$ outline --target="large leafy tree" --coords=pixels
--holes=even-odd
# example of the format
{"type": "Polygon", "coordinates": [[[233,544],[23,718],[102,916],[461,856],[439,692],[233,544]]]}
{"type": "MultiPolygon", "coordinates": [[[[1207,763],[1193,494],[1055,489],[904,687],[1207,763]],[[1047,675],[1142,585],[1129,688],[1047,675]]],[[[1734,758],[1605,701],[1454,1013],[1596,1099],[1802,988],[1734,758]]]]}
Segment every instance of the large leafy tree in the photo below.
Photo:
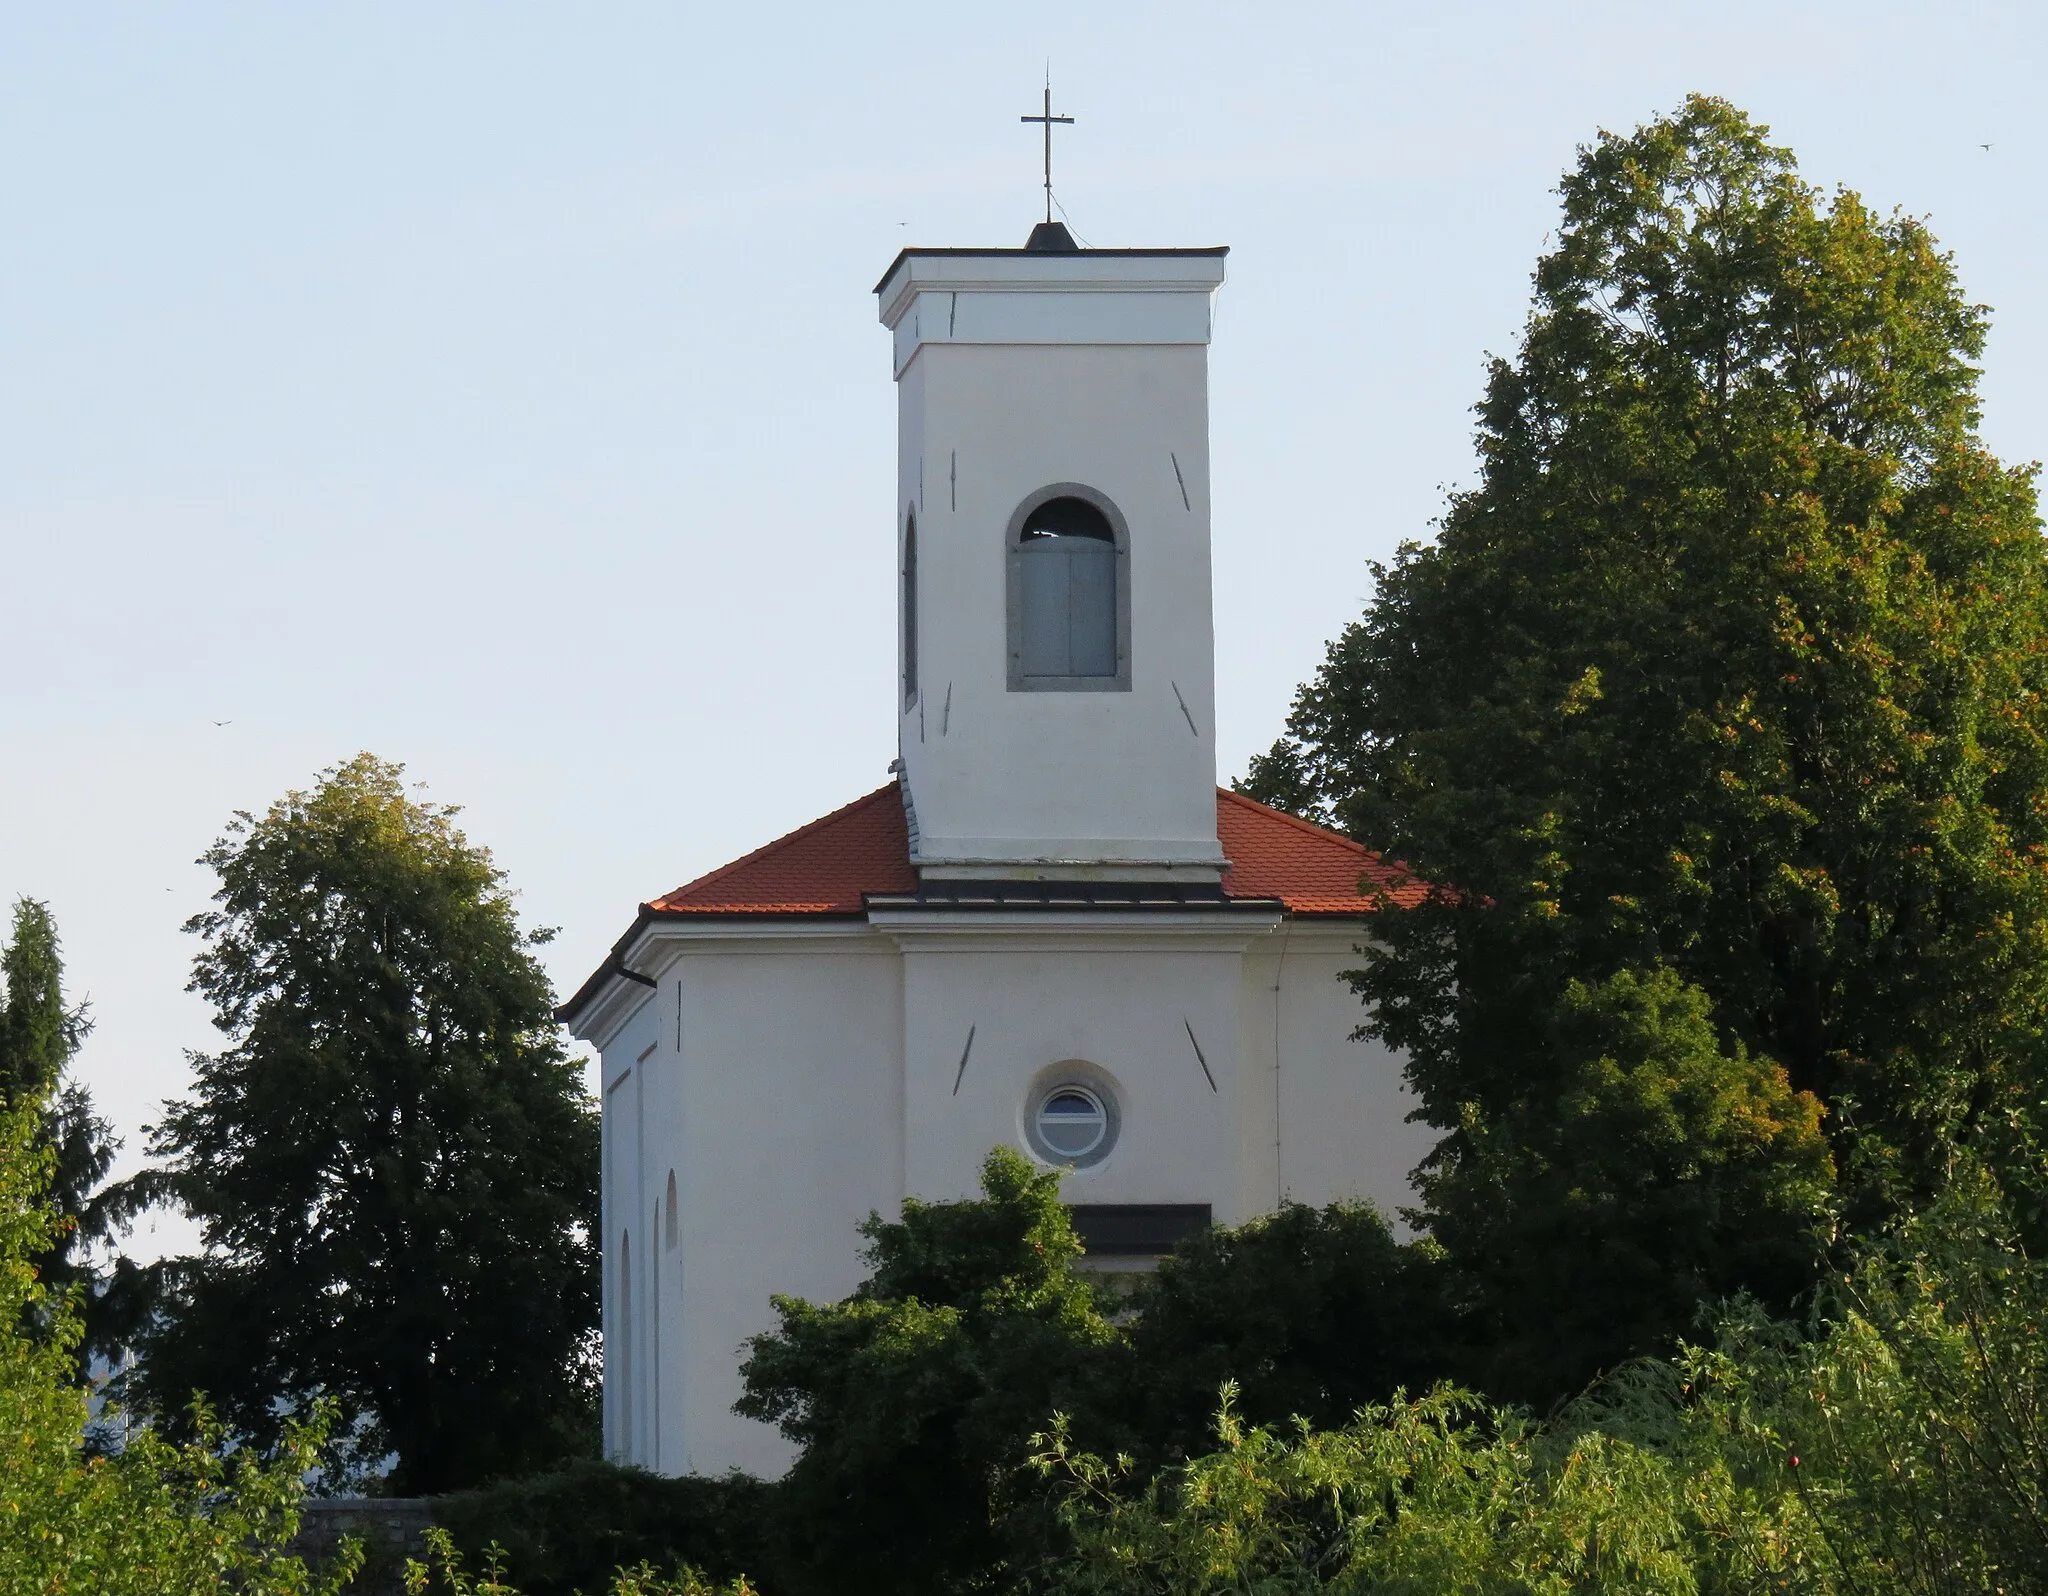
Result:
{"type": "Polygon", "coordinates": [[[1562,184],[1564,219],[1516,358],[1494,361],[1479,412],[1480,480],[1451,501],[1434,545],[1403,547],[1294,708],[1287,735],[1249,774],[1252,793],[1331,821],[1454,890],[1385,926],[1359,982],[1377,1032],[1406,1051],[1425,1117],[1446,1133],[1424,1175],[1428,1222],[1453,1253],[1491,1280],[1495,1337],[1520,1344],[1521,1396],[1559,1387],[1682,1326],[1687,1300],[1745,1286],[1778,1297],[1798,1287],[1801,1237],[1834,1168],[1854,1168],[1856,1197],[1925,1184],[1956,1137],[1996,1134],[2038,1103],[2048,991],[2048,590],[2030,470],[2004,467],[1978,441],[1976,377],[1986,322],[1922,222],[1813,189],[1757,126],[1723,102],[1695,97],[1672,117],[1588,147],[1562,184]]]}
{"type": "Polygon", "coordinates": [[[228,1048],[196,1058],[193,1095],[168,1105],[151,1147],[165,1162],[150,1186],[200,1220],[205,1251],[165,1266],[166,1307],[144,1346],[141,1389],[160,1414],[172,1415],[199,1389],[240,1433],[264,1441],[318,1393],[339,1399],[360,1460],[395,1454],[394,1488],[431,1493],[534,1467],[593,1446],[598,1134],[594,1107],[558,1041],[549,986],[532,950],[547,933],[521,931],[500,870],[454,826],[455,810],[408,795],[398,767],[364,755],[326,772],[313,791],[289,793],[261,817],[241,815],[203,859],[219,873],[218,907],[187,926],[205,940],[191,984],[211,1002],[228,1048]]]}

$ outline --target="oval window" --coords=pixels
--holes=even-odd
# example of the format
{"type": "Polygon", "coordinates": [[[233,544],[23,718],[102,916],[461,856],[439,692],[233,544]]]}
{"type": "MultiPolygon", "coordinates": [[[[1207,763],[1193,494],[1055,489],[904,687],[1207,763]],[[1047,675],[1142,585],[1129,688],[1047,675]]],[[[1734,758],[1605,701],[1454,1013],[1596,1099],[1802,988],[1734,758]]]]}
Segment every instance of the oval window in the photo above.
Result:
{"type": "Polygon", "coordinates": [[[1046,1150],[1062,1160],[1076,1161],[1085,1159],[1102,1148],[1110,1129],[1109,1115],[1102,1101],[1090,1089],[1077,1085],[1062,1085],[1045,1096],[1036,1114],[1038,1137],[1046,1150]]]}

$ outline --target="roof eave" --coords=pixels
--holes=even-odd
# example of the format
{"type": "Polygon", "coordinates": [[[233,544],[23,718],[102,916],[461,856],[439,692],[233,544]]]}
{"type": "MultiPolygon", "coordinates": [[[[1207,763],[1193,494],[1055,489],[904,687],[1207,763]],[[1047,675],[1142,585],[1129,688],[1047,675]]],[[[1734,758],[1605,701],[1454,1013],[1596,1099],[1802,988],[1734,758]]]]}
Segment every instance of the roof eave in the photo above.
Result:
{"type": "Polygon", "coordinates": [[[578,1019],[605,995],[615,981],[626,980],[652,985],[650,979],[627,969],[624,962],[626,954],[657,914],[651,903],[643,903],[627,931],[615,942],[604,960],[567,1000],[554,1010],[554,1020],[576,1033],[578,1019]]]}

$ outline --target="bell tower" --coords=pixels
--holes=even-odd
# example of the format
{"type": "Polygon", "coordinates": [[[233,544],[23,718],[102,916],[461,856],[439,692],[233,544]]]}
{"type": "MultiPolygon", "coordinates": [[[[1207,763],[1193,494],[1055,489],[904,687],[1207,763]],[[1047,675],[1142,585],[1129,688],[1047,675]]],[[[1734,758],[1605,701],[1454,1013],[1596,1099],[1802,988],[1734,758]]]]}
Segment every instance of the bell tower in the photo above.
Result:
{"type": "Polygon", "coordinates": [[[1080,249],[1061,223],[1040,223],[1023,249],[904,249],[877,287],[881,322],[892,331],[899,404],[899,471],[894,523],[899,575],[899,742],[914,860],[925,878],[1216,881],[1224,864],[1216,829],[1206,347],[1225,249],[1080,249]]]}

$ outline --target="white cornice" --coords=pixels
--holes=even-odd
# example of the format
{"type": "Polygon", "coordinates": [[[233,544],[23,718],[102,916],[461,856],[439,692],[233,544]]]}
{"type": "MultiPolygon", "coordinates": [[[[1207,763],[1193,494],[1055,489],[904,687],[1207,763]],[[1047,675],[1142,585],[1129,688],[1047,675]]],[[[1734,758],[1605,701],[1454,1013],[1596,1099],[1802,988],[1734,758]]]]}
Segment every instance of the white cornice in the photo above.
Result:
{"type": "Polygon", "coordinates": [[[905,255],[877,291],[879,317],[892,330],[918,294],[928,292],[971,294],[1102,293],[1209,294],[1225,280],[1224,258],[1210,253],[1123,255],[1082,253],[1017,254],[905,255]]]}
{"type": "Polygon", "coordinates": [[[591,1045],[601,1053],[654,995],[652,990],[613,974],[596,998],[585,1006],[568,1027],[572,1036],[591,1045]]]}
{"type": "MultiPolygon", "coordinates": [[[[754,917],[649,920],[619,952],[618,962],[634,972],[659,982],[690,944],[746,943],[750,952],[770,954],[870,953],[878,950],[873,929],[863,920],[754,917]]],[[[570,1028],[571,1034],[602,1051],[654,992],[651,988],[613,972],[596,997],[583,1008],[570,1028]]]]}
{"type": "MultiPolygon", "coordinates": [[[[1368,918],[1302,919],[1271,909],[1019,910],[910,906],[872,909],[865,919],[725,918],[650,920],[620,952],[624,967],[655,981],[665,980],[677,960],[695,949],[744,946],[748,953],[769,956],[863,955],[984,949],[1011,952],[1242,952],[1262,943],[1270,952],[1346,954],[1372,938],[1368,918]]],[[[570,1034],[602,1051],[654,995],[653,989],[614,973],[580,1015],[570,1034]]]]}
{"type": "Polygon", "coordinates": [[[1291,954],[1348,953],[1356,950],[1360,944],[1375,941],[1367,918],[1327,918],[1305,919],[1290,916],[1283,930],[1285,950],[1291,954]]]}

